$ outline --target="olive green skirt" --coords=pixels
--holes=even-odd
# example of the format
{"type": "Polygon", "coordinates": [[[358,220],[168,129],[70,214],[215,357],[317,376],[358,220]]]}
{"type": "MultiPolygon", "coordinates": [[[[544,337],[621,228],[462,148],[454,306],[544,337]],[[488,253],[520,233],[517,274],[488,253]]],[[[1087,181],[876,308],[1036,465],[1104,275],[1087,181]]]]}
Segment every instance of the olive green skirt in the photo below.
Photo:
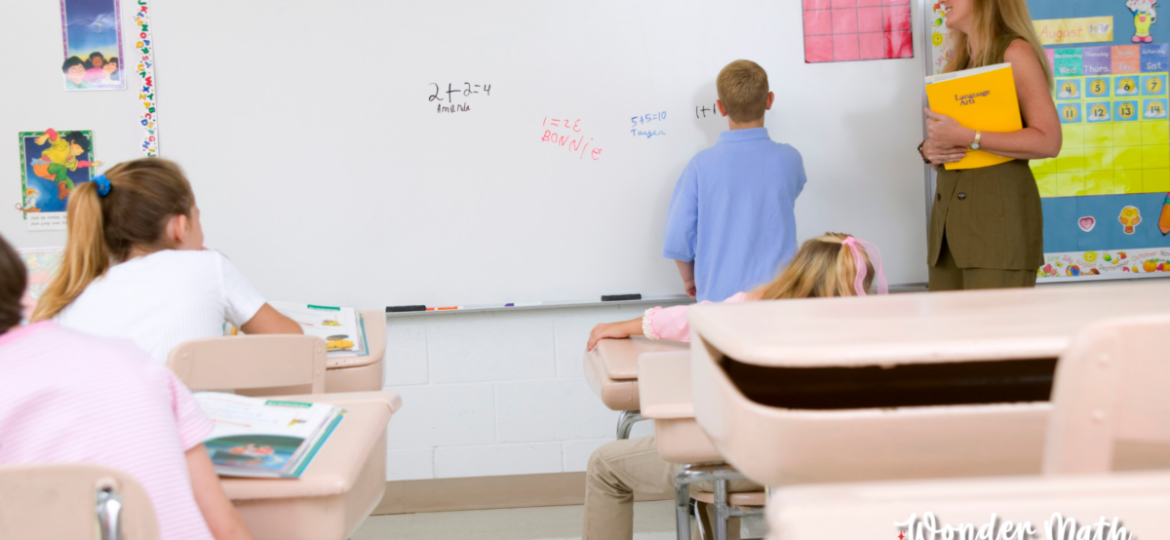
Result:
{"type": "Polygon", "coordinates": [[[1043,220],[1041,203],[1037,185],[1026,160],[1015,160],[986,168],[940,171],[938,175],[936,197],[932,206],[928,242],[928,265],[937,266],[944,237],[958,267],[1015,270],[1034,270],[1043,265],[1043,220]]]}

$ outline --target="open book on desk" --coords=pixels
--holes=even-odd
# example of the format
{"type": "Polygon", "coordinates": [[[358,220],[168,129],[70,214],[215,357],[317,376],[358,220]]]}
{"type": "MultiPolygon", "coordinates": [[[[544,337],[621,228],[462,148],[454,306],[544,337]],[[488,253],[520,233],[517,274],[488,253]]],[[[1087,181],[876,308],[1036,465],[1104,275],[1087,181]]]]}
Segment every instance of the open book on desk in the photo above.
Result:
{"type": "Polygon", "coordinates": [[[328,404],[275,400],[211,392],[195,393],[195,398],[201,408],[214,422],[214,431],[204,442],[217,472],[222,476],[273,478],[298,478],[345,415],[344,410],[328,404]]]}
{"type": "MultiPolygon", "coordinates": [[[[355,356],[369,355],[363,316],[356,309],[345,307],[334,307],[274,301],[268,303],[276,310],[299,324],[305,334],[322,338],[326,343],[328,357],[355,356]]],[[[224,335],[236,335],[239,331],[231,325],[225,323],[224,335]]]]}

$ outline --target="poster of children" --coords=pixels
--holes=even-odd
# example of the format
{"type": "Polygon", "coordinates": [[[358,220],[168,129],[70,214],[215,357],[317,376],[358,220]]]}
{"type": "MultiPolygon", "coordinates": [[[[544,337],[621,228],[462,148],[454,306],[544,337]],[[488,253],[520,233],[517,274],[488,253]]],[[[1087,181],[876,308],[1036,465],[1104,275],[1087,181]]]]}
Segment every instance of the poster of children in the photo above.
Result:
{"type": "Polygon", "coordinates": [[[22,168],[22,205],[17,208],[23,212],[30,231],[54,230],[66,230],[65,214],[70,193],[81,183],[90,181],[93,175],[93,168],[100,166],[102,162],[93,160],[93,139],[91,131],[59,131],[49,129],[43,132],[20,132],[19,139],[22,168]]]}
{"type": "Polygon", "coordinates": [[[64,59],[62,69],[66,91],[91,90],[116,90],[125,88],[121,58],[121,33],[118,0],[61,0],[64,59]]]}

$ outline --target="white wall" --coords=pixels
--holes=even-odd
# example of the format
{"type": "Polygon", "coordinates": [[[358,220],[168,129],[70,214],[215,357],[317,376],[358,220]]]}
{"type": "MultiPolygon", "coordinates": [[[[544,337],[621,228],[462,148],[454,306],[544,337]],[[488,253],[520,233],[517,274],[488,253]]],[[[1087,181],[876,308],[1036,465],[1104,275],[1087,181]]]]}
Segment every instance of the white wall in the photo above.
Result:
{"type": "MultiPolygon", "coordinates": [[[[581,366],[589,330],[598,323],[639,317],[647,306],[618,308],[604,307],[570,308],[525,311],[388,317],[384,387],[403,396],[403,408],[393,417],[388,428],[387,480],[403,480],[583,471],[592,450],[614,439],[618,413],[607,409],[585,383],[581,366]]],[[[637,423],[632,436],[652,435],[652,422],[637,423]]]]}

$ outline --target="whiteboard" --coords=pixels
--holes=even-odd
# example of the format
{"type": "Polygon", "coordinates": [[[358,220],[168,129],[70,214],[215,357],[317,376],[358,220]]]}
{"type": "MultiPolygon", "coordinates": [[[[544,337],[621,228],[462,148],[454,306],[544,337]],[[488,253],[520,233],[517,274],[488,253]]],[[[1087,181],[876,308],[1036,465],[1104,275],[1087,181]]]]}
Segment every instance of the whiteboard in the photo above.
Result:
{"type": "Polygon", "coordinates": [[[476,2],[354,1],[320,3],[259,0],[249,2],[160,2],[151,7],[158,60],[161,154],[182,164],[195,187],[208,244],[230,256],[269,298],[364,306],[411,304],[445,305],[583,299],[618,293],[677,294],[682,290],[675,264],[661,256],[663,230],[672,188],[691,156],[716,142],[727,121],[712,114],[717,72],[732,59],[749,58],[767,68],[777,103],[765,117],[772,139],[794,145],[803,155],[809,181],[796,206],[800,240],[833,230],[857,234],[881,246],[891,284],[926,281],[922,167],[914,148],[921,139],[921,59],[804,64],[801,2],[711,1],[476,2]],[[542,141],[546,130],[573,137],[580,147],[542,141]],[[631,117],[657,114],[659,119],[631,130],[631,117]],[[470,110],[440,113],[452,100],[470,110]],[[637,129],[665,132],[652,138],[637,135],[637,129]]]}

